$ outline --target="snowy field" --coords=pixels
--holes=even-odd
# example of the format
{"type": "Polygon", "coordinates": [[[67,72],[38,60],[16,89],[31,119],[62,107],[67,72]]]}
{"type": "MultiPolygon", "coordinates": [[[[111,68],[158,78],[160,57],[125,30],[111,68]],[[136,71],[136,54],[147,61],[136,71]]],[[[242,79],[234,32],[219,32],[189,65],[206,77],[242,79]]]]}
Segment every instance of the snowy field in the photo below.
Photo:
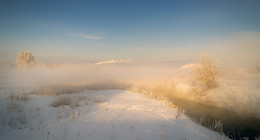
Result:
{"type": "Polygon", "coordinates": [[[55,96],[48,96],[30,95],[26,96],[18,93],[17,94],[1,95],[0,116],[0,140],[33,140],[37,139],[42,140],[129,140],[189,140],[207,140],[228,139],[223,136],[215,132],[193,122],[178,109],[170,107],[164,102],[149,98],[141,94],[120,90],[87,90],[74,94],[70,94],[55,96]]]}

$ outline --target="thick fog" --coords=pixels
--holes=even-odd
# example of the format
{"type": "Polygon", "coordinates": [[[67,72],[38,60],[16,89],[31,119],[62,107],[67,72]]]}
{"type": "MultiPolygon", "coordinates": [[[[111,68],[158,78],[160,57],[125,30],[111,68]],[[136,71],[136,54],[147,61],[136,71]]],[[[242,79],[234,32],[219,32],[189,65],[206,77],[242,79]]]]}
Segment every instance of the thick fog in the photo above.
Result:
{"type": "MultiPolygon", "coordinates": [[[[84,90],[87,88],[81,88],[90,84],[103,83],[96,89],[104,89],[101,87],[109,87],[106,85],[117,84],[117,86],[110,87],[112,88],[124,89],[144,93],[151,93],[164,96],[166,93],[174,97],[187,99],[218,106],[230,109],[242,115],[255,115],[260,117],[260,112],[257,108],[260,104],[260,71],[259,66],[242,68],[235,68],[227,67],[221,62],[215,59],[217,72],[216,79],[216,86],[202,92],[202,86],[196,84],[196,72],[195,67],[199,65],[199,61],[196,61],[188,63],[164,63],[144,64],[138,63],[133,60],[110,60],[92,63],[60,63],[52,64],[44,62],[37,62],[35,59],[33,54],[28,52],[21,52],[18,56],[15,64],[1,63],[0,78],[1,85],[0,90],[2,94],[13,92],[25,92],[32,93],[41,92],[41,90],[51,93],[61,90],[63,92],[70,91],[80,91],[76,89],[84,90]]],[[[95,90],[95,87],[90,88],[95,90]]]]}

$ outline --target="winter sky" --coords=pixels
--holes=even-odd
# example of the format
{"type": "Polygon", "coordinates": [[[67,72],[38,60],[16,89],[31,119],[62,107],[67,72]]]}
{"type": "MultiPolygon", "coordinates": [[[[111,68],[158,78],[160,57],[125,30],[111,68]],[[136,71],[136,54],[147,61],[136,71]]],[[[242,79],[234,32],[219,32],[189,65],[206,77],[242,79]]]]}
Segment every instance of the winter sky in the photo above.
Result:
{"type": "Polygon", "coordinates": [[[169,0],[119,0],[117,1],[111,0],[10,0],[0,0],[0,56],[1,61],[15,62],[15,58],[19,51],[24,50],[29,50],[33,52],[38,60],[42,61],[57,62],[75,62],[94,61],[116,59],[131,59],[139,61],[155,61],[159,62],[182,61],[191,61],[201,53],[211,53],[220,59],[233,61],[239,57],[243,57],[245,62],[258,62],[259,55],[260,35],[260,0],[169,0]]]}

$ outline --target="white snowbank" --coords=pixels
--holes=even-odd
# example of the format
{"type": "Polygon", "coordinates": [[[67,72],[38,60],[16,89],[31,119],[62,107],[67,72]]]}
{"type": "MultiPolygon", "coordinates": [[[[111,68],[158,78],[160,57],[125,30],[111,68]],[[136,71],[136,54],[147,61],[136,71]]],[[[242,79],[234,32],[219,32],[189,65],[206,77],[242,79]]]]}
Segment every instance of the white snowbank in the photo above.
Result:
{"type": "MultiPolygon", "coordinates": [[[[6,125],[0,124],[0,140],[13,140],[17,139],[22,140],[46,139],[79,140],[83,139],[96,140],[134,140],[132,139],[145,140],[174,139],[178,140],[185,139],[199,140],[218,139],[227,139],[217,133],[199,125],[193,122],[179,110],[170,107],[165,103],[145,96],[137,93],[119,90],[104,90],[100,91],[84,91],[76,94],[64,95],[62,96],[81,97],[77,107],[62,106],[55,108],[50,106],[54,99],[59,97],[53,96],[30,96],[30,100],[26,102],[18,102],[23,107],[18,111],[26,113],[26,123],[21,125],[18,121],[16,127],[12,129],[6,125]]],[[[8,101],[2,95],[1,100],[1,115],[7,113],[7,109],[4,104],[8,104],[8,101]]],[[[2,121],[8,121],[8,118],[1,117],[2,121]]]]}

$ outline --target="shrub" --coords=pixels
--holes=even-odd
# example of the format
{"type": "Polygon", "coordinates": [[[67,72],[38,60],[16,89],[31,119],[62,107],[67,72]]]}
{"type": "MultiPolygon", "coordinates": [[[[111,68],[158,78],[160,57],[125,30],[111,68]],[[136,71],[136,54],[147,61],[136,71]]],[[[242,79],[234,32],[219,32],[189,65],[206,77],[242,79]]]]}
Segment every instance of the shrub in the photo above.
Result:
{"type": "Polygon", "coordinates": [[[11,102],[14,101],[22,101],[27,102],[29,99],[28,94],[22,94],[16,93],[12,93],[10,94],[9,94],[8,98],[11,102]]]}
{"type": "Polygon", "coordinates": [[[55,107],[65,106],[69,106],[73,108],[77,107],[81,101],[84,101],[88,98],[84,96],[75,96],[63,95],[59,95],[61,96],[57,96],[50,105],[50,106],[55,107]]]}
{"type": "Polygon", "coordinates": [[[69,96],[59,96],[56,98],[55,99],[55,100],[49,105],[53,107],[66,106],[70,106],[72,103],[71,97],[69,96]]]}

